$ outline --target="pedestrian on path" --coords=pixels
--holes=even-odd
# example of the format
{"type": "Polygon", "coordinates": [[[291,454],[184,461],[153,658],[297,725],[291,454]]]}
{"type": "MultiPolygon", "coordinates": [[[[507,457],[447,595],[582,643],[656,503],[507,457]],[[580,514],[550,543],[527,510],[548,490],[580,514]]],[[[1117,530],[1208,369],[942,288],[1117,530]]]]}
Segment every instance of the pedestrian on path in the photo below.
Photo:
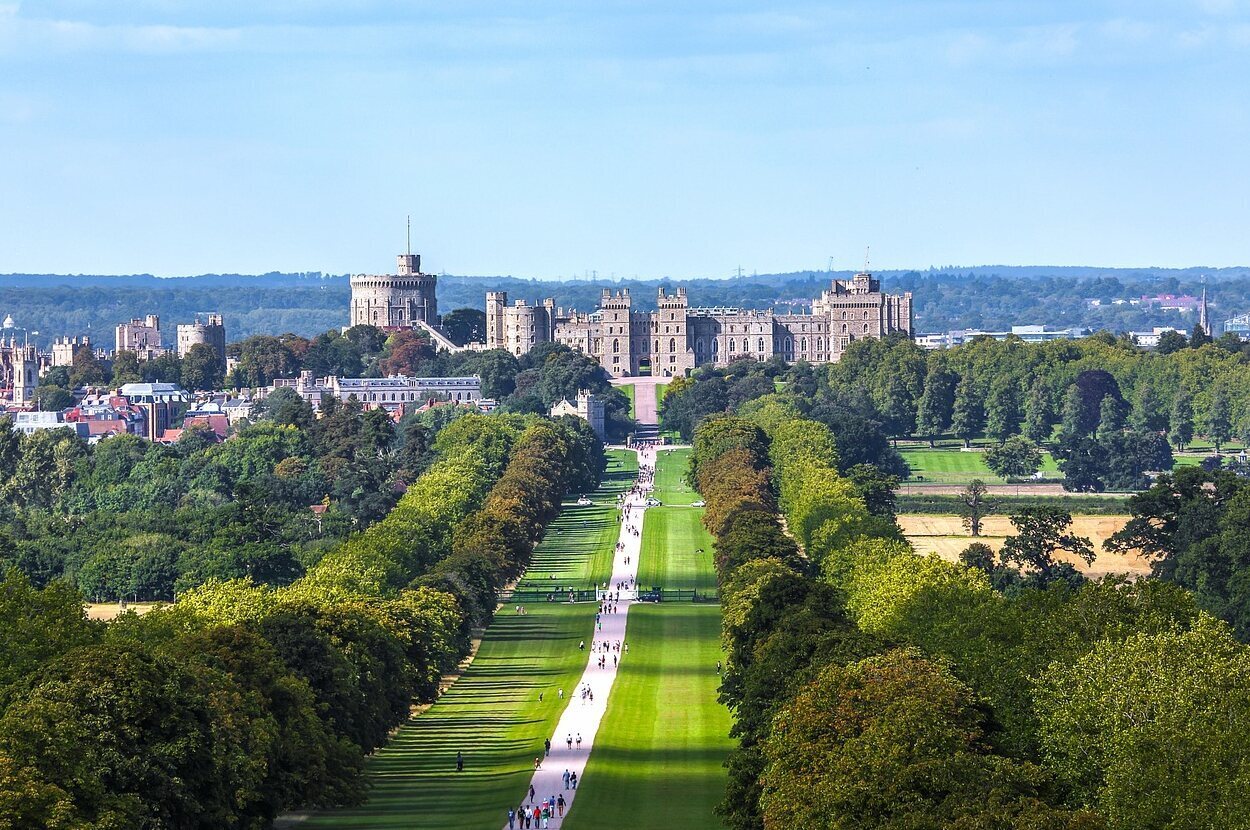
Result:
{"type": "Polygon", "coordinates": [[[576,790],[578,783],[578,775],[575,770],[571,775],[570,784],[571,782],[571,789],[576,790]]]}
{"type": "Polygon", "coordinates": [[[535,789],[532,783],[529,789],[529,800],[531,804],[535,796],[535,789]]]}
{"type": "Polygon", "coordinates": [[[582,742],[582,737],[579,731],[577,734],[576,741],[577,749],[580,750],[582,742]]]}
{"type": "Polygon", "coordinates": [[[562,778],[565,789],[568,789],[569,785],[570,777],[570,771],[566,768],[563,774],[562,778]]]}
{"type": "Polygon", "coordinates": [[[535,770],[539,770],[541,767],[542,757],[535,757],[534,762],[534,766],[535,770]]]}
{"type": "Polygon", "coordinates": [[[572,749],[573,743],[572,733],[568,733],[567,741],[568,749],[570,750],[572,749]]]}
{"type": "Polygon", "coordinates": [[[549,738],[544,740],[544,755],[549,756],[550,754],[551,742],[549,738]]]}
{"type": "Polygon", "coordinates": [[[566,803],[563,795],[559,795],[557,802],[557,807],[558,815],[562,818],[566,803]]]}
{"type": "Polygon", "coordinates": [[[515,825],[516,813],[513,809],[509,809],[507,813],[508,824],[509,830],[514,830],[515,825]]]}

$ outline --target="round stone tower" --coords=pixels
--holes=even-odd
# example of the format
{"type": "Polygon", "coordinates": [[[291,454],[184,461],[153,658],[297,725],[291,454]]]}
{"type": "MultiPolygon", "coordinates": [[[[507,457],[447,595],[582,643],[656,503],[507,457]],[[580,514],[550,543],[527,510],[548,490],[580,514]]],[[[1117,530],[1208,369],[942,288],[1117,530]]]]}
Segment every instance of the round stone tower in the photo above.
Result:
{"type": "Polygon", "coordinates": [[[397,274],[391,275],[353,275],[350,280],[352,295],[350,325],[372,325],[381,328],[411,328],[421,321],[431,326],[437,326],[436,275],[420,273],[420,254],[403,254],[398,256],[397,274]]]}

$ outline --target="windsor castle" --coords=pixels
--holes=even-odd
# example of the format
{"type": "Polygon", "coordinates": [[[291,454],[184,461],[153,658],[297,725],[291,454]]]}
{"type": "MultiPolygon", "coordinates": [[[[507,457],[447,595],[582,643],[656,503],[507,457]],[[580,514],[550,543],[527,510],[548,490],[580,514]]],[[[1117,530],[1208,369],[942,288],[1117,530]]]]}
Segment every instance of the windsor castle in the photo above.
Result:
{"type": "MultiPolygon", "coordinates": [[[[517,356],[544,342],[557,342],[591,356],[613,377],[640,375],[683,376],[696,367],[706,365],[724,366],[736,359],[803,361],[818,363],[836,362],[850,343],[863,338],[878,338],[895,333],[913,336],[912,294],[886,294],[872,274],[859,273],[849,280],[836,280],[811,303],[810,313],[782,313],[772,310],[691,307],[684,287],[671,294],[659,288],[655,311],[634,310],[629,290],[603,290],[598,310],[586,314],[558,307],[551,298],[533,306],[520,299],[510,304],[506,292],[486,292],[486,342],[469,348],[504,349],[517,356]]],[[[437,329],[436,276],[421,273],[419,255],[400,255],[397,275],[358,275],[352,277],[351,324],[371,324],[385,329],[418,328],[428,332],[440,347],[455,348],[437,329]]]]}

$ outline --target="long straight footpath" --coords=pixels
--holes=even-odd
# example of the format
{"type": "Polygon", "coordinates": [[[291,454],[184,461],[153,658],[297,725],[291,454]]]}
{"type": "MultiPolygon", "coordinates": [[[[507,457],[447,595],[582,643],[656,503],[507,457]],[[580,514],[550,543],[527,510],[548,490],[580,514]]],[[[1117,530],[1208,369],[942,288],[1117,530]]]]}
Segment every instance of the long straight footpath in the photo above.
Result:
{"type": "MultiPolygon", "coordinates": [[[[362,806],[283,816],[278,827],[388,830],[443,828],[494,830],[510,808],[516,809],[531,773],[533,761],[570,701],[559,701],[556,689],[573,690],[584,671],[584,655],[576,649],[580,640],[590,638],[594,625],[594,604],[542,601],[518,614],[510,604],[496,616],[466,672],[427,711],[413,718],[367,761],[369,799],[362,806]],[[464,751],[464,772],[455,771],[456,751],[464,751]]],[[[549,591],[552,585],[589,587],[610,578],[620,526],[616,498],[636,484],[635,454],[617,449],[609,452],[609,467],[602,486],[592,495],[593,505],[578,505],[572,495],[535,551],[533,563],[517,589],[530,594],[549,591]]]]}
{"type": "MultiPolygon", "coordinates": [[[[560,828],[573,805],[578,789],[566,786],[565,773],[582,779],[620,664],[629,658],[626,628],[628,613],[636,600],[636,578],[641,549],[643,517],[655,467],[655,448],[644,448],[638,452],[639,484],[625,495],[622,506],[622,521],[610,579],[605,592],[605,600],[614,607],[613,613],[603,613],[591,642],[585,645],[588,656],[585,670],[576,688],[563,691],[572,697],[551,738],[551,750],[535,770],[529,786],[517,805],[530,811],[544,802],[563,796],[566,803],[562,813],[553,809],[548,828],[560,828]]],[[[501,827],[508,830],[506,821],[501,827]]]]}

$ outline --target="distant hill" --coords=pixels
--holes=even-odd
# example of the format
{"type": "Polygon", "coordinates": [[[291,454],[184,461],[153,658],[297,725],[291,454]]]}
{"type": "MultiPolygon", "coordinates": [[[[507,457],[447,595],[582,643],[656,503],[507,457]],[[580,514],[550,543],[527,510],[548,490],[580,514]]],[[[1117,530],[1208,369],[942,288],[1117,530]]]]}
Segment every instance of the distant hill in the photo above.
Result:
{"type": "MultiPolygon", "coordinates": [[[[877,272],[888,292],[913,291],[918,331],[937,332],[955,328],[1003,329],[1015,324],[1039,323],[1054,327],[1080,326],[1121,331],[1164,325],[1191,328],[1193,317],[1139,306],[1113,305],[1110,301],[1162,294],[1198,294],[1205,276],[1215,321],[1250,310],[1250,268],[1103,268],[1072,266],[977,266],[877,272]]],[[[17,325],[39,333],[35,340],[47,344],[55,335],[91,333],[97,342],[111,346],[114,326],[136,316],[159,313],[173,340],[173,325],[190,320],[196,312],[221,311],[231,341],[255,334],[291,332],[307,336],[345,324],[350,293],[347,276],[312,273],[272,273],[260,275],[214,274],[182,277],[0,274],[0,317],[11,313],[17,325]]],[[[808,271],[725,279],[579,280],[550,281],[500,276],[440,276],[438,302],[443,313],[458,307],[483,308],[486,290],[506,290],[511,299],[539,300],[552,296],[560,306],[586,311],[596,308],[602,288],[629,288],[639,309],[654,308],[657,287],[687,287],[692,305],[762,308],[808,303],[835,278],[847,278],[851,272],[808,271]]]]}

